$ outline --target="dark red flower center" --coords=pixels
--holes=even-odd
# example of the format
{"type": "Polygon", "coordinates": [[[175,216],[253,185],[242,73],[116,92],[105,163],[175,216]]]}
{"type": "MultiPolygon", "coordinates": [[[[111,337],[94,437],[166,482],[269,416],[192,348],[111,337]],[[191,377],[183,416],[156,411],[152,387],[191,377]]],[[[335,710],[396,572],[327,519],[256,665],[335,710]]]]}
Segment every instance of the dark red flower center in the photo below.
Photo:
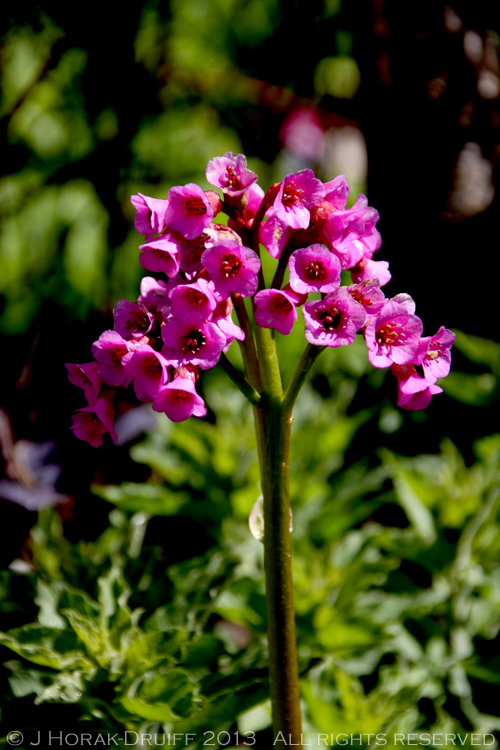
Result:
{"type": "Polygon", "coordinates": [[[173,400],[177,402],[178,403],[185,403],[190,399],[191,395],[190,393],[185,391],[181,389],[175,389],[173,392],[173,400]]]}
{"type": "Polygon", "coordinates": [[[124,325],[125,330],[139,331],[148,329],[150,325],[149,319],[145,311],[134,311],[132,315],[128,317],[124,325]]]}
{"type": "Polygon", "coordinates": [[[241,190],[241,182],[240,178],[235,169],[233,165],[229,165],[226,169],[226,186],[233,190],[241,190]]]}
{"type": "Polygon", "coordinates": [[[192,196],[187,198],[184,204],[187,213],[193,215],[204,215],[207,211],[207,207],[202,199],[198,196],[192,196]]]}
{"type": "Polygon", "coordinates": [[[190,288],[186,292],[186,298],[189,303],[195,305],[201,304],[206,298],[205,294],[198,290],[190,288]]]}
{"type": "Polygon", "coordinates": [[[221,265],[221,269],[226,278],[232,276],[238,272],[242,265],[240,260],[235,254],[231,253],[223,258],[221,265]]]}
{"type": "Polygon", "coordinates": [[[327,270],[323,262],[319,261],[311,261],[304,269],[305,274],[312,280],[322,280],[326,278],[327,274],[327,270]]]}
{"type": "Polygon", "coordinates": [[[384,345],[391,346],[396,345],[400,340],[400,336],[399,338],[400,331],[394,329],[392,323],[387,323],[377,330],[376,335],[376,340],[379,345],[384,345]]]}
{"type": "Polygon", "coordinates": [[[199,329],[194,329],[187,333],[184,340],[185,345],[184,350],[196,351],[202,347],[206,343],[206,339],[204,335],[199,329]]]}
{"type": "Polygon", "coordinates": [[[270,310],[272,313],[276,312],[289,313],[292,309],[292,304],[285,296],[281,295],[276,295],[272,297],[270,305],[270,310]]]}
{"type": "Polygon", "coordinates": [[[327,330],[337,328],[340,323],[342,315],[341,312],[334,308],[332,309],[326,309],[322,310],[319,314],[319,319],[322,321],[324,329],[327,330]]]}
{"type": "Polygon", "coordinates": [[[147,376],[152,377],[160,377],[162,370],[161,364],[156,356],[150,353],[144,360],[144,372],[147,376]]]}
{"type": "Polygon", "coordinates": [[[114,364],[119,364],[124,356],[129,351],[125,345],[119,345],[111,351],[111,359],[114,364]]]}
{"type": "Polygon", "coordinates": [[[282,203],[287,206],[292,206],[298,201],[302,200],[302,196],[304,191],[296,186],[293,182],[288,182],[284,187],[282,197],[282,203]]]}

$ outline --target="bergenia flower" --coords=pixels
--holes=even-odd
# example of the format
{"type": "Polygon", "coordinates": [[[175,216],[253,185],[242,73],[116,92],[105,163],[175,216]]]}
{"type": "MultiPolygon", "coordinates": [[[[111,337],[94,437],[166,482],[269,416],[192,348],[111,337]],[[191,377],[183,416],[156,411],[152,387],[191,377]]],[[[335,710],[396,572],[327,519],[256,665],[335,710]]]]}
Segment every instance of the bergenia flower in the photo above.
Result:
{"type": "Polygon", "coordinates": [[[115,331],[106,331],[101,334],[98,341],[94,342],[91,347],[92,353],[95,358],[100,364],[98,372],[105,383],[111,386],[117,387],[123,384],[128,385],[129,381],[122,364],[122,360],[125,355],[131,348],[130,344],[125,340],[115,331]]]}
{"type": "Polygon", "coordinates": [[[164,225],[164,217],[168,202],[165,200],[159,200],[140,194],[131,197],[131,203],[136,208],[135,227],[137,232],[146,236],[146,241],[152,239],[155,233],[161,233],[164,225]]]}
{"type": "Polygon", "coordinates": [[[96,402],[103,382],[99,374],[100,362],[94,361],[90,363],[76,364],[67,363],[65,365],[68,370],[68,378],[71,383],[83,389],[87,402],[90,405],[96,402]]]}
{"type": "Polygon", "coordinates": [[[347,287],[347,289],[355,301],[363,305],[368,315],[373,315],[379,312],[388,301],[380,287],[379,279],[370,279],[360,283],[354,284],[347,287]]]}
{"type": "Polygon", "coordinates": [[[206,248],[202,256],[202,262],[207,270],[216,292],[223,299],[227,299],[231,293],[238,293],[245,297],[252,296],[257,289],[258,283],[257,275],[261,265],[259,257],[254,251],[235,242],[225,240],[206,248]]]}
{"type": "Polygon", "coordinates": [[[227,152],[221,157],[217,157],[209,161],[206,171],[206,177],[209,183],[219,188],[228,195],[234,197],[242,195],[251,185],[257,181],[258,175],[247,168],[246,157],[241,154],[235,155],[231,152],[227,152]]]}
{"type": "Polygon", "coordinates": [[[212,321],[216,324],[226,337],[226,345],[223,350],[224,354],[226,352],[232,342],[236,339],[242,342],[245,338],[245,334],[242,329],[233,322],[232,317],[232,311],[233,307],[231,299],[229,298],[226,300],[220,301],[214,311],[212,317],[212,321]]]}
{"type": "Polygon", "coordinates": [[[154,411],[165,413],[170,420],[174,422],[179,422],[187,420],[192,415],[199,417],[205,416],[207,410],[203,399],[197,394],[192,377],[183,377],[179,375],[170,382],[161,388],[154,400],[152,406],[154,411]]]}
{"type": "Polygon", "coordinates": [[[455,334],[451,331],[441,326],[436,334],[431,337],[422,338],[419,343],[418,355],[415,362],[422,365],[424,372],[425,378],[430,381],[434,381],[438,378],[444,377],[449,374],[451,363],[451,354],[450,350],[455,339],[455,334]]]}
{"type": "Polygon", "coordinates": [[[419,376],[413,364],[402,365],[392,364],[391,370],[398,380],[398,394],[397,405],[408,410],[421,410],[427,407],[431,401],[432,395],[442,392],[442,388],[434,384],[435,383],[419,376]]]}
{"type": "Polygon", "coordinates": [[[273,207],[266,212],[267,220],[261,223],[259,231],[259,240],[266,248],[272,257],[279,258],[281,253],[292,233],[291,227],[279,215],[276,209],[273,207]]]}
{"type": "Polygon", "coordinates": [[[160,386],[167,384],[169,379],[168,369],[168,363],[161,353],[156,351],[150,346],[146,344],[141,344],[133,350],[129,352],[123,357],[122,362],[125,372],[134,383],[134,390],[139,400],[146,403],[152,401],[159,391],[160,386]]]}
{"type": "Polygon", "coordinates": [[[294,229],[307,229],[310,221],[310,209],[325,199],[325,188],[322,182],[316,178],[311,169],[305,169],[293,174],[287,175],[284,179],[274,202],[274,206],[279,217],[290,227],[294,229]]]}
{"type": "Polygon", "coordinates": [[[363,256],[351,270],[351,277],[354,283],[360,283],[372,279],[377,279],[381,287],[389,282],[391,278],[391,274],[388,269],[389,265],[387,261],[374,261],[363,256]]]}
{"type": "Polygon", "coordinates": [[[337,254],[341,260],[343,268],[351,268],[363,258],[371,259],[374,252],[380,247],[382,240],[375,226],[379,216],[377,211],[369,207],[365,195],[360,195],[353,206],[349,209],[336,211],[329,216],[323,230],[328,245],[337,254]]]}
{"type": "Polygon", "coordinates": [[[173,278],[178,274],[181,260],[181,244],[178,237],[172,232],[168,232],[161,237],[150,241],[139,246],[141,253],[139,257],[139,262],[144,269],[155,272],[164,272],[169,278],[173,278]]]}
{"type": "Polygon", "coordinates": [[[167,303],[169,299],[169,292],[178,282],[170,279],[168,283],[151,277],[144,277],[141,282],[140,289],[141,293],[137,302],[151,312],[162,309],[167,303]]]}
{"type": "Polygon", "coordinates": [[[368,351],[368,358],[373,366],[381,368],[388,367],[395,363],[400,365],[412,363],[416,356],[423,327],[422,321],[416,316],[408,312],[403,304],[393,301],[389,301],[376,316],[370,319],[364,333],[368,351]]]}
{"type": "Polygon", "coordinates": [[[308,302],[304,305],[303,312],[305,323],[305,335],[307,340],[314,345],[335,347],[350,344],[354,341],[358,330],[363,326],[366,318],[366,312],[362,305],[355,301],[344,286],[320,300],[308,302]]]}
{"type": "Polygon", "coordinates": [[[120,300],[115,306],[113,311],[114,321],[114,331],[119,334],[124,340],[139,339],[144,337],[152,328],[154,324],[154,316],[138,303],[130,302],[126,300],[120,300]]]}
{"type": "Polygon", "coordinates": [[[325,190],[326,192],[324,200],[332,204],[338,210],[344,210],[348,199],[349,189],[345,173],[337,176],[334,179],[328,182],[324,183],[325,190]]]}
{"type": "Polygon", "coordinates": [[[337,257],[324,246],[319,244],[314,244],[306,248],[299,249],[292,253],[289,260],[290,278],[290,285],[293,290],[299,293],[319,292],[326,293],[335,291],[340,286],[341,264],[337,257]]]}
{"type": "Polygon", "coordinates": [[[209,199],[198,185],[190,183],[184,186],[178,186],[170,189],[168,195],[168,206],[164,218],[165,224],[168,228],[179,232],[188,240],[198,237],[211,222],[213,218],[213,209],[209,199]]]}
{"type": "Polygon", "coordinates": [[[217,305],[217,301],[210,287],[209,282],[205,279],[200,277],[194,282],[190,284],[178,284],[170,293],[170,301],[164,313],[168,310],[168,316],[181,317],[188,312],[195,312],[201,317],[209,320],[217,305]]]}
{"type": "Polygon", "coordinates": [[[117,441],[117,435],[114,428],[115,407],[113,403],[115,392],[110,390],[106,395],[98,399],[94,404],[78,410],[76,414],[72,416],[73,424],[71,428],[77,437],[88,442],[91,446],[96,447],[102,444],[102,435],[109,431],[113,439],[117,441]]]}
{"type": "Polygon", "coordinates": [[[262,327],[273,329],[284,335],[288,335],[292,330],[294,323],[297,319],[297,313],[296,306],[298,302],[298,297],[291,291],[287,292],[283,290],[271,289],[268,289],[259,291],[255,296],[255,322],[262,327]]]}
{"type": "Polygon", "coordinates": [[[164,323],[161,333],[164,343],[162,354],[170,365],[177,367],[187,364],[197,365],[202,369],[208,369],[216,365],[223,349],[226,345],[226,338],[224,334],[215,323],[204,320],[195,313],[189,312],[179,319],[171,318],[164,323]]]}

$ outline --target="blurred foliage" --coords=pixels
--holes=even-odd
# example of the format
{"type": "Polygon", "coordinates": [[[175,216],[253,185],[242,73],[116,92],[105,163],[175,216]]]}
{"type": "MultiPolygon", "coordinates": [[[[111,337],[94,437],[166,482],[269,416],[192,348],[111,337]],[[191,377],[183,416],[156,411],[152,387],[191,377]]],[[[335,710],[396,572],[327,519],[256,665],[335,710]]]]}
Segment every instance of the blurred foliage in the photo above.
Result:
{"type": "MultiPolygon", "coordinates": [[[[60,704],[60,720],[82,721],[89,732],[145,731],[195,733],[194,747],[201,747],[208,736],[202,732],[256,732],[256,739],[269,744],[270,723],[266,665],[266,623],[262,545],[249,534],[248,516],[258,493],[258,470],[251,411],[237,390],[230,388],[222,371],[206,372],[205,397],[217,414],[217,424],[195,419],[178,425],[161,418],[158,429],[132,448],[132,458],[151,467],[151,478],[143,484],[94,485],[94,492],[112,505],[108,528],[94,542],[67,543],[57,510],[44,509],[31,533],[32,572],[24,575],[8,570],[3,575],[1,608],[16,625],[1,636],[1,643],[18,657],[7,659],[6,714],[11,700],[22,701],[26,729],[44,729],[41,709],[47,704],[60,704]],[[149,531],[163,520],[185,519],[184,534],[202,524],[209,539],[205,555],[171,565],[168,530],[163,542],[151,544],[149,531]],[[13,593],[23,587],[35,590],[36,617],[20,604],[12,604],[13,593]]],[[[321,375],[330,383],[331,395],[323,401],[312,384],[307,384],[297,405],[292,440],[292,491],[295,597],[306,743],[321,733],[387,733],[389,748],[395,732],[499,732],[500,724],[494,690],[500,683],[500,670],[495,649],[500,629],[500,503],[500,433],[474,442],[475,462],[468,467],[452,442],[445,438],[438,454],[409,458],[380,447],[343,468],[345,453],[364,424],[378,417],[376,407],[348,415],[359,380],[369,369],[359,342],[317,360],[313,381],[321,375]]],[[[492,369],[497,365],[500,344],[458,334],[461,350],[492,369]]],[[[291,358],[302,348],[299,330],[285,340],[291,358]]]]}
{"type": "MultiPolygon", "coordinates": [[[[72,20],[45,2],[45,13],[32,8],[2,39],[0,118],[8,151],[0,187],[0,293],[4,305],[0,333],[12,336],[38,330],[45,315],[53,340],[55,319],[68,344],[74,326],[96,311],[107,313],[119,297],[137,298],[140,274],[130,195],[137,192],[164,198],[172,185],[195,181],[205,187],[206,161],[228,150],[246,153],[264,188],[290,171],[307,166],[280,146],[278,132],[286,113],[302,102],[331,97],[345,104],[355,97],[362,73],[355,55],[356,36],[337,24],[341,0],[316,0],[306,8],[273,0],[173,0],[169,4],[152,1],[131,6],[108,26],[95,21],[102,7],[92,4],[72,20]]],[[[500,367],[500,344],[458,331],[455,347],[465,371],[452,371],[435,401],[449,399],[460,416],[481,413],[489,417],[488,435],[473,442],[474,456],[464,456],[448,436],[447,411],[431,411],[428,432],[439,446],[433,454],[411,457],[411,437],[421,429],[427,415],[402,413],[394,407],[396,384],[369,366],[362,342],[321,356],[297,404],[293,431],[291,488],[294,517],[294,574],[305,743],[319,734],[399,732],[499,732],[500,638],[499,507],[500,436],[497,422],[500,367]]],[[[201,381],[211,418],[174,425],[165,420],[131,450],[132,458],[151,474],[146,483],[94,484],[95,497],[110,506],[108,527],[94,538],[69,543],[62,508],[41,511],[23,552],[25,572],[10,568],[0,574],[0,612],[2,616],[2,737],[10,730],[14,704],[27,732],[79,726],[92,733],[134,731],[197,733],[196,747],[203,745],[205,730],[255,733],[260,747],[272,746],[266,665],[266,619],[261,546],[249,533],[247,520],[260,488],[251,412],[221,371],[209,371],[201,381]],[[192,538],[204,543],[192,556],[192,538]]],[[[276,337],[286,382],[304,344],[300,320],[291,337],[276,337]]],[[[403,196],[400,163],[390,199],[403,196]]],[[[363,174],[352,179],[352,199],[366,186],[363,174]]],[[[392,139],[396,129],[369,109],[369,120],[380,121],[392,139]]],[[[58,389],[45,389],[48,403],[59,401],[58,389]]],[[[326,164],[317,172],[325,181],[335,176],[326,164]]],[[[85,361],[91,339],[77,341],[85,361]]],[[[239,351],[233,347],[229,357],[241,367],[239,351]]],[[[76,470],[74,495],[81,480],[76,470]]]]}

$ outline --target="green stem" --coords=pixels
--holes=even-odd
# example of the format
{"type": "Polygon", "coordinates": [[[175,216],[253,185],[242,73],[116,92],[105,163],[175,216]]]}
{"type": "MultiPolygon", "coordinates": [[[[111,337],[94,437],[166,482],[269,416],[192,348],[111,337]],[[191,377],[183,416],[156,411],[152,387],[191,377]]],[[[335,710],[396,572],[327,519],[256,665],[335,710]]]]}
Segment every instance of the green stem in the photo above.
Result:
{"type": "Polygon", "coordinates": [[[233,293],[231,296],[238,320],[239,324],[245,335],[244,341],[239,341],[246,373],[250,384],[260,393],[261,387],[261,381],[259,367],[253,334],[249,318],[245,307],[244,300],[239,293],[233,293]]]}
{"type": "Polygon", "coordinates": [[[323,346],[319,346],[308,343],[294,372],[283,399],[283,410],[285,417],[291,418],[292,411],[299,392],[312,366],[319,355],[326,348],[323,346]]]}
{"type": "Polygon", "coordinates": [[[221,353],[219,363],[225,371],[226,373],[244,395],[253,405],[257,406],[261,401],[261,396],[250,384],[232,364],[228,359],[224,353],[221,353]]]}
{"type": "Polygon", "coordinates": [[[289,480],[289,452],[291,419],[284,418],[281,406],[270,402],[264,395],[262,406],[258,408],[261,446],[262,462],[261,476],[264,501],[264,566],[265,570],[270,683],[274,733],[276,738],[280,731],[288,744],[302,747],[300,702],[293,593],[291,554],[289,480]]]}
{"type": "Polygon", "coordinates": [[[283,392],[275,342],[270,330],[256,325],[255,332],[262,384],[262,402],[257,409],[258,440],[260,444],[261,478],[264,501],[264,560],[268,625],[267,624],[271,697],[275,738],[280,731],[287,742],[302,748],[301,735],[301,721],[291,559],[289,476],[289,455],[291,419],[282,409],[283,392]]]}

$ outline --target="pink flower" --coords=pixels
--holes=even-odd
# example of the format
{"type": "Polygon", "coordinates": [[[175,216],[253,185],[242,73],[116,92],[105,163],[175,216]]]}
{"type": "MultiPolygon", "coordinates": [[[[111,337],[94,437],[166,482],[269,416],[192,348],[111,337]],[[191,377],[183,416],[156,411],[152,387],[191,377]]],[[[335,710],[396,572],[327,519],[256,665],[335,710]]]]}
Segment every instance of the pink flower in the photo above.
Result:
{"type": "Polygon", "coordinates": [[[274,289],[266,289],[257,293],[254,298],[256,307],[255,312],[255,322],[262,327],[273,329],[284,335],[288,335],[292,330],[294,323],[297,319],[297,313],[296,306],[299,298],[293,292],[274,289]]]}
{"type": "Polygon", "coordinates": [[[236,339],[242,341],[245,339],[245,332],[235,324],[232,319],[232,311],[233,307],[231,297],[218,303],[213,313],[212,320],[223,333],[226,337],[226,345],[222,351],[226,352],[232,342],[236,339]]]}
{"type": "Polygon", "coordinates": [[[147,403],[152,401],[157,394],[161,385],[168,383],[169,377],[167,368],[168,364],[166,360],[161,353],[156,351],[150,346],[146,344],[141,344],[132,351],[129,352],[123,357],[122,362],[124,369],[129,378],[134,380],[134,390],[139,400],[147,403]]]}
{"type": "Polygon", "coordinates": [[[332,204],[338,210],[344,210],[348,199],[349,189],[345,173],[337,176],[334,179],[328,182],[324,183],[324,185],[326,192],[324,200],[332,204]]]}
{"type": "Polygon", "coordinates": [[[166,226],[181,233],[186,239],[190,240],[198,237],[211,222],[213,217],[213,209],[209,199],[198,185],[191,183],[184,186],[178,186],[170,189],[168,195],[168,205],[164,219],[166,226]]]}
{"type": "Polygon", "coordinates": [[[319,292],[326,293],[335,291],[340,285],[341,264],[337,257],[324,246],[319,244],[314,244],[306,248],[299,249],[292,253],[289,260],[290,278],[290,285],[293,290],[299,293],[319,292]]]}
{"type": "Polygon", "coordinates": [[[183,377],[180,374],[169,383],[161,388],[153,402],[153,410],[165,413],[170,420],[176,422],[186,421],[192,415],[199,417],[205,416],[207,410],[203,400],[196,392],[194,383],[192,377],[183,377]]]}
{"type": "Polygon", "coordinates": [[[287,175],[284,179],[275,200],[274,205],[278,215],[287,225],[294,229],[307,229],[310,221],[310,209],[321,202],[325,195],[325,188],[319,179],[315,178],[314,173],[309,169],[305,169],[293,174],[287,175]]]}
{"type": "Polygon", "coordinates": [[[202,318],[210,319],[217,305],[217,301],[206,279],[200,277],[198,280],[190,284],[178,284],[170,293],[170,302],[167,306],[168,316],[181,317],[188,312],[195,312],[202,318]]]}
{"type": "Polygon", "coordinates": [[[108,392],[93,404],[78,410],[76,414],[72,416],[73,422],[72,430],[77,437],[90,443],[93,447],[97,447],[102,444],[102,435],[109,431],[113,439],[117,441],[117,435],[114,429],[114,423],[115,407],[113,402],[115,394],[114,390],[108,392]]]}
{"type": "Polygon", "coordinates": [[[92,353],[96,360],[100,363],[99,374],[105,383],[111,386],[117,387],[122,384],[127,385],[131,381],[128,380],[122,364],[122,359],[131,347],[117,332],[108,330],[102,333],[98,341],[94,342],[91,347],[92,353]]]}
{"type": "Polygon", "coordinates": [[[162,336],[164,343],[162,353],[169,364],[178,367],[188,364],[196,365],[205,370],[215,366],[220,358],[220,354],[226,345],[226,338],[224,334],[215,323],[205,321],[194,312],[185,313],[181,319],[172,318],[166,321],[162,328],[162,336]]]}
{"type": "Polygon", "coordinates": [[[382,241],[380,235],[374,227],[379,217],[378,212],[374,209],[369,207],[365,195],[359,195],[354,205],[349,209],[336,211],[329,216],[323,230],[327,243],[339,257],[343,268],[348,269],[353,267],[364,257],[371,259],[372,255],[380,246],[382,241]]]}
{"type": "Polygon", "coordinates": [[[366,327],[364,335],[368,350],[368,358],[373,366],[381,368],[388,367],[395,363],[401,365],[413,362],[418,350],[419,341],[423,328],[422,321],[416,316],[408,312],[403,304],[393,301],[389,301],[376,316],[370,319],[366,327]]]}
{"type": "Polygon", "coordinates": [[[382,287],[389,282],[391,278],[391,274],[388,269],[390,265],[385,261],[375,261],[362,257],[360,261],[351,269],[351,275],[353,282],[358,283],[372,279],[377,279],[382,287]]]}
{"type": "Polygon", "coordinates": [[[355,301],[363,305],[368,315],[373,315],[380,311],[387,302],[386,298],[380,287],[379,279],[369,279],[360,283],[348,286],[347,289],[355,301]]]}
{"type": "Polygon", "coordinates": [[[422,338],[419,343],[418,355],[414,363],[423,365],[424,374],[426,379],[433,382],[438,378],[444,377],[449,374],[451,363],[451,354],[450,350],[455,339],[455,334],[451,331],[441,326],[437,333],[431,337],[422,338]]]}
{"type": "Polygon", "coordinates": [[[145,307],[148,311],[153,312],[161,309],[166,305],[169,300],[169,294],[173,279],[167,283],[161,280],[157,280],[152,277],[143,277],[140,287],[141,293],[138,300],[139,304],[145,307]]]}
{"type": "Polygon", "coordinates": [[[150,331],[154,324],[154,316],[138,303],[130,302],[126,300],[120,300],[115,306],[113,311],[114,319],[114,331],[122,336],[124,340],[136,339],[140,339],[150,331]]]}
{"type": "Polygon", "coordinates": [[[131,202],[137,211],[135,219],[135,227],[137,232],[146,236],[147,240],[152,239],[155,233],[159,233],[163,230],[165,212],[169,201],[156,199],[140,194],[131,196],[131,202]]]}
{"type": "Polygon", "coordinates": [[[266,248],[272,257],[279,258],[292,232],[291,227],[279,215],[277,210],[273,207],[266,212],[267,220],[262,222],[259,231],[259,240],[266,248]]]}
{"type": "Polygon", "coordinates": [[[254,251],[235,242],[228,240],[224,240],[207,248],[202,255],[202,261],[208,272],[217,294],[223,299],[228,298],[234,291],[245,297],[252,296],[257,289],[258,283],[257,275],[260,268],[260,259],[254,251]]]}
{"type": "Polygon", "coordinates": [[[175,277],[179,271],[181,256],[181,245],[178,238],[173,232],[168,232],[159,238],[138,246],[142,253],[139,257],[139,262],[144,269],[155,272],[163,272],[170,278],[175,277]]]}
{"type": "Polygon", "coordinates": [[[225,193],[233,197],[242,195],[251,185],[257,181],[258,175],[247,168],[246,157],[241,154],[235,155],[231,152],[226,152],[223,157],[217,157],[209,161],[206,171],[206,177],[209,183],[219,188],[225,193]]]}
{"type": "Polygon", "coordinates": [[[98,372],[100,365],[96,360],[90,363],[80,364],[72,364],[68,363],[65,365],[68,370],[68,378],[70,382],[84,390],[85,397],[89,405],[94,404],[97,400],[102,384],[102,380],[98,372]]]}
{"type": "Polygon", "coordinates": [[[306,327],[305,335],[309,343],[316,345],[336,347],[353,343],[356,333],[364,324],[366,317],[366,313],[363,307],[354,300],[345,287],[341,287],[321,300],[308,302],[304,305],[303,312],[306,327]]]}
{"type": "Polygon", "coordinates": [[[391,371],[396,377],[398,381],[398,396],[397,405],[408,410],[421,410],[427,407],[431,401],[432,395],[442,392],[442,388],[436,386],[433,382],[419,376],[413,364],[400,365],[394,364],[391,367],[391,371]]]}

